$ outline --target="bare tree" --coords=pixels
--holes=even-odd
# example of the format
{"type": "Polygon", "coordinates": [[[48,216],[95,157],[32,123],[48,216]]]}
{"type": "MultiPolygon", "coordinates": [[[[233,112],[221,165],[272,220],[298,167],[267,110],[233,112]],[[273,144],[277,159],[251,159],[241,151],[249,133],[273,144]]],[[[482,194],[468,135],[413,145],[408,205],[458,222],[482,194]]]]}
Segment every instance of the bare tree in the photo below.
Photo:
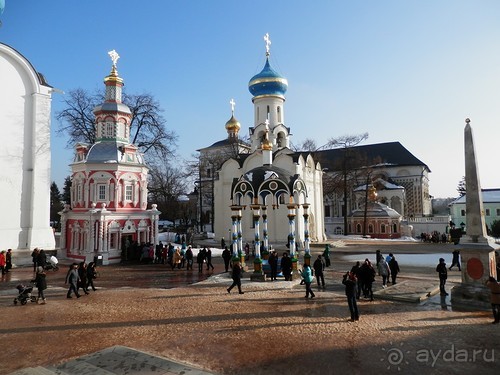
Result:
{"type": "Polygon", "coordinates": [[[343,212],[342,212],[344,220],[344,235],[347,235],[348,230],[347,214],[348,216],[348,198],[349,192],[352,192],[352,185],[350,189],[347,188],[358,179],[356,177],[358,170],[359,160],[355,164],[356,156],[353,152],[352,148],[368,138],[368,133],[364,133],[359,135],[346,135],[336,138],[330,138],[327,144],[330,147],[343,149],[343,156],[341,161],[340,159],[341,166],[340,167],[341,175],[333,176],[332,181],[329,182],[331,186],[326,186],[334,191],[338,191],[340,183],[342,184],[343,198],[343,212]]]}
{"type": "Polygon", "coordinates": [[[161,218],[173,221],[177,219],[180,213],[179,210],[179,198],[187,193],[188,186],[187,179],[189,172],[172,166],[167,163],[163,163],[161,164],[153,165],[150,170],[149,176],[150,180],[148,185],[149,199],[158,205],[158,209],[162,212],[161,218]]]}
{"type": "MultiPolygon", "coordinates": [[[[174,131],[167,130],[162,108],[157,100],[150,94],[133,95],[123,93],[123,103],[129,107],[132,113],[130,128],[130,141],[137,146],[142,153],[163,158],[174,155],[177,147],[177,136],[174,131]]],[[[104,101],[104,95],[99,91],[91,94],[81,88],[70,91],[64,100],[66,108],[57,113],[56,117],[59,122],[59,128],[57,132],[68,136],[68,147],[72,147],[78,142],[94,143],[96,139],[95,119],[93,109],[104,101]]]]}

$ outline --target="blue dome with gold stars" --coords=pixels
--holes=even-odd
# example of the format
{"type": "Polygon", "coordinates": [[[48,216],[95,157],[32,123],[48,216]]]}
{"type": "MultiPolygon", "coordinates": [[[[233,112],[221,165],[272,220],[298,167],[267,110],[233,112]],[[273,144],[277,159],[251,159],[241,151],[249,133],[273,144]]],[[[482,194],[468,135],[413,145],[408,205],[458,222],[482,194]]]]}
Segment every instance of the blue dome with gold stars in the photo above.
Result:
{"type": "Polygon", "coordinates": [[[287,79],[278,74],[270,65],[268,57],[266,59],[266,63],[262,71],[256,75],[252,77],[249,83],[249,91],[254,97],[271,95],[284,96],[287,90],[288,84],[287,79]]]}

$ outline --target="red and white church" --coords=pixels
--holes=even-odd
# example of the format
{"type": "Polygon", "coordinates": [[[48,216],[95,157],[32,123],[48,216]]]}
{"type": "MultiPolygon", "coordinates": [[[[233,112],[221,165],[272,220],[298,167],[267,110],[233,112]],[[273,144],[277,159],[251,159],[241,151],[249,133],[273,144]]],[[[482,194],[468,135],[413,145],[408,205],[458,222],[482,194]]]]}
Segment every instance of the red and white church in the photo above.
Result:
{"type": "Polygon", "coordinates": [[[156,244],[158,239],[158,222],[160,213],[154,204],[147,210],[148,191],[147,187],[148,169],[143,156],[135,145],[130,143],[130,126],[132,114],[128,106],[122,103],[122,94],[123,80],[118,75],[116,64],[119,57],[115,50],[108,53],[113,63],[111,73],[104,79],[105,87],[105,101],[94,109],[96,132],[96,141],[92,145],[79,143],[75,146],[76,152],[71,168],[71,204],[67,204],[61,214],[61,239],[60,248],[64,251],[67,258],[77,261],[91,261],[98,257],[104,265],[120,262],[127,247],[134,242],[156,244]]]}

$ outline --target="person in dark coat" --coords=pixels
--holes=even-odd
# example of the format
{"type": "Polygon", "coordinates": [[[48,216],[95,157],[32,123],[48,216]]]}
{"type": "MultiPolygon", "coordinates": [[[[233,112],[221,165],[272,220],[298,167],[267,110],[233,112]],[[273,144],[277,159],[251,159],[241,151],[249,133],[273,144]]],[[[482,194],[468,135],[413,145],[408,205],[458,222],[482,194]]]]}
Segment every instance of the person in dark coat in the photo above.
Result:
{"type": "Polygon", "coordinates": [[[388,263],[390,269],[391,275],[392,285],[396,284],[396,280],[397,276],[400,271],[400,269],[398,263],[395,258],[393,254],[392,253],[388,255],[391,257],[391,258],[389,262],[388,263]]]}
{"type": "Polygon", "coordinates": [[[321,285],[321,287],[325,288],[324,273],[325,263],[324,263],[321,255],[318,255],[318,257],[313,264],[314,272],[316,277],[318,289],[321,285]]]}
{"type": "Polygon", "coordinates": [[[33,272],[36,272],[37,268],[38,264],[37,266],[39,250],[38,248],[35,248],[31,254],[33,265],[33,272]]]}
{"type": "Polygon", "coordinates": [[[202,273],[204,260],[204,254],[202,250],[199,250],[197,255],[197,259],[198,269],[199,273],[202,273]]]}
{"type": "Polygon", "coordinates": [[[44,249],[40,250],[37,256],[37,266],[42,266],[44,270],[46,267],[47,260],[46,259],[46,254],[44,250],[42,250],[44,249]]]}
{"type": "Polygon", "coordinates": [[[91,287],[93,291],[97,291],[94,285],[94,281],[97,277],[96,265],[95,262],[90,262],[87,267],[86,272],[87,281],[86,282],[86,290],[88,290],[90,286],[91,287]]]}
{"type": "Polygon", "coordinates": [[[284,252],[281,261],[281,266],[282,272],[285,278],[285,281],[291,281],[292,267],[292,261],[287,252],[284,252]]]}
{"type": "Polygon", "coordinates": [[[205,254],[207,265],[207,270],[211,269],[214,270],[214,267],[212,263],[212,253],[210,248],[209,248],[205,250],[205,254]]]}
{"type": "Polygon", "coordinates": [[[82,289],[87,296],[89,293],[87,287],[87,266],[86,262],[80,262],[78,270],[79,280],[77,283],[77,290],[82,287],[82,289]]]}
{"type": "Polygon", "coordinates": [[[277,252],[272,251],[269,257],[268,261],[270,268],[271,274],[270,272],[271,281],[276,281],[277,279],[278,261],[278,257],[276,253],[277,252]]]}
{"type": "Polygon", "coordinates": [[[72,298],[71,293],[75,294],[77,298],[81,298],[77,288],[78,282],[80,280],[78,272],[78,263],[74,263],[70,265],[68,272],[66,276],[65,284],[69,284],[69,288],[67,294],[67,298],[72,298]]]}
{"type": "Polygon", "coordinates": [[[345,292],[351,316],[351,321],[355,321],[359,320],[359,311],[357,306],[356,297],[356,286],[357,282],[355,274],[352,272],[348,272],[343,276],[343,280],[342,282],[345,286],[345,292]]]}
{"type": "Polygon", "coordinates": [[[227,289],[227,292],[230,293],[232,289],[236,286],[238,287],[239,294],[244,294],[244,293],[241,288],[241,280],[242,268],[239,261],[235,261],[232,270],[232,276],[233,282],[231,286],[227,289]]]}
{"type": "Polygon", "coordinates": [[[5,265],[6,272],[10,272],[10,270],[12,267],[12,249],[8,249],[6,255],[6,267],[5,265]]]}
{"type": "Polygon", "coordinates": [[[192,247],[190,246],[188,246],[185,255],[187,265],[186,270],[193,270],[193,259],[194,255],[193,254],[192,247]]]}
{"type": "Polygon", "coordinates": [[[363,290],[363,294],[365,298],[370,298],[370,301],[373,301],[373,294],[372,285],[375,279],[376,272],[368,258],[364,262],[360,269],[360,276],[362,279],[363,290]]]}
{"type": "Polygon", "coordinates": [[[361,280],[361,270],[360,272],[361,266],[359,261],[357,261],[355,265],[352,267],[350,272],[351,272],[355,275],[356,279],[356,286],[357,290],[356,294],[356,298],[359,300],[363,286],[361,280]]]}
{"type": "Polygon", "coordinates": [[[461,271],[461,267],[460,260],[459,261],[460,254],[459,250],[454,250],[452,254],[452,263],[448,270],[452,270],[453,266],[457,266],[459,271],[461,271]]]}
{"type": "Polygon", "coordinates": [[[326,267],[329,267],[331,265],[330,256],[330,245],[328,244],[326,244],[323,252],[323,256],[325,260],[326,264],[326,267]]]}
{"type": "Polygon", "coordinates": [[[46,275],[44,270],[42,266],[38,266],[35,280],[35,284],[38,290],[38,294],[37,303],[45,304],[46,303],[46,299],[44,295],[44,290],[47,289],[46,275]]]}
{"type": "Polygon", "coordinates": [[[436,268],[436,272],[438,272],[440,284],[440,294],[443,295],[448,295],[448,294],[445,289],[445,286],[447,278],[447,271],[446,264],[444,258],[439,258],[439,263],[436,268]]]}
{"type": "Polygon", "coordinates": [[[223,251],[222,253],[222,257],[224,261],[225,271],[226,272],[230,271],[229,270],[229,266],[232,255],[227,246],[225,246],[223,251]]]}

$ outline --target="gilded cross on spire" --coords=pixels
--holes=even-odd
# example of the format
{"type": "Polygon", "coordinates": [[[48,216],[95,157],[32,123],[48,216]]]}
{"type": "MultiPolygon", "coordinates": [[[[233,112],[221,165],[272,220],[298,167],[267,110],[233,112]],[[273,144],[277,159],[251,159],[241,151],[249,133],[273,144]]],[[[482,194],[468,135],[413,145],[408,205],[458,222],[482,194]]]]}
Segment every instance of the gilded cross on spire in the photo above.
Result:
{"type": "Polygon", "coordinates": [[[231,99],[229,103],[231,104],[231,107],[232,115],[234,114],[235,104],[235,103],[234,99],[231,99]]]}
{"type": "Polygon", "coordinates": [[[269,34],[270,33],[266,33],[264,37],[264,40],[266,44],[266,56],[269,56],[270,54],[270,50],[271,40],[269,34]]]}
{"type": "Polygon", "coordinates": [[[109,50],[108,54],[110,57],[112,61],[114,67],[116,67],[117,62],[120,57],[118,53],[114,50],[110,51],[109,50]]]}

